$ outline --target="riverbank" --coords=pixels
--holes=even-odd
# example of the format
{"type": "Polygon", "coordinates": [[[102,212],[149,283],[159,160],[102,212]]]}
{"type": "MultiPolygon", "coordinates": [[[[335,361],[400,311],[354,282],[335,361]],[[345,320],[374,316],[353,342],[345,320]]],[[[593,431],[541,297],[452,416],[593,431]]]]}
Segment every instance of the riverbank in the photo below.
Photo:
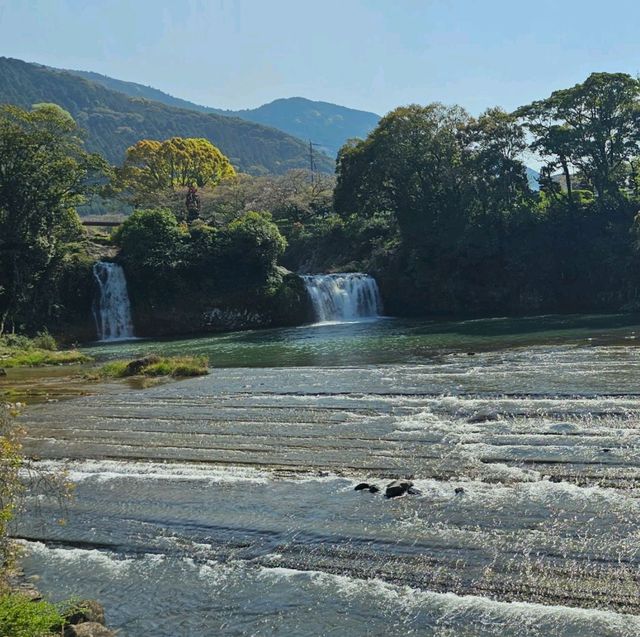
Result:
{"type": "Polygon", "coordinates": [[[48,365],[65,365],[89,362],[92,358],[75,348],[59,350],[56,340],[47,333],[31,338],[21,335],[11,334],[0,336],[0,370],[17,367],[34,367],[48,365]]]}

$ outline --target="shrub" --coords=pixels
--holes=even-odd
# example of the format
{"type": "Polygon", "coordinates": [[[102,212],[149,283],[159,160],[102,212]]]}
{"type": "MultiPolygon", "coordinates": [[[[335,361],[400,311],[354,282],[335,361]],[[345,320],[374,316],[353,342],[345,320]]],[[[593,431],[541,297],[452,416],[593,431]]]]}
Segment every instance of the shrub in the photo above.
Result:
{"type": "Polygon", "coordinates": [[[188,377],[208,374],[208,360],[207,356],[161,357],[150,355],[140,359],[129,361],[113,361],[101,366],[100,375],[104,377],[123,378],[140,375],[150,377],[170,376],[175,377],[188,377]]]}
{"type": "Polygon", "coordinates": [[[144,270],[169,269],[178,263],[182,255],[183,240],[187,237],[186,229],[182,227],[174,215],[168,209],[150,209],[146,210],[137,210],[118,228],[113,237],[114,243],[121,248],[123,258],[133,267],[144,270]]]}
{"type": "Polygon", "coordinates": [[[222,257],[233,272],[245,277],[250,280],[260,278],[274,267],[279,257],[283,254],[287,244],[285,239],[281,234],[278,228],[272,221],[269,213],[249,212],[232,222],[224,229],[224,251],[222,257]]]}
{"type": "Polygon", "coordinates": [[[46,601],[32,601],[29,597],[16,593],[0,594],[0,635],[14,637],[46,637],[59,634],[64,622],[64,617],[55,605],[46,601]]]}
{"type": "MultiPolygon", "coordinates": [[[[11,415],[8,408],[0,405],[0,585],[3,584],[12,561],[12,552],[7,529],[10,520],[14,512],[18,498],[22,490],[22,486],[19,477],[19,472],[22,465],[21,448],[19,440],[19,433],[11,420],[11,415]]],[[[0,631],[0,635],[8,634],[0,631]]]]}
{"type": "Polygon", "coordinates": [[[50,351],[56,351],[58,348],[57,343],[54,337],[45,331],[38,333],[32,342],[34,347],[40,349],[50,351]]]}

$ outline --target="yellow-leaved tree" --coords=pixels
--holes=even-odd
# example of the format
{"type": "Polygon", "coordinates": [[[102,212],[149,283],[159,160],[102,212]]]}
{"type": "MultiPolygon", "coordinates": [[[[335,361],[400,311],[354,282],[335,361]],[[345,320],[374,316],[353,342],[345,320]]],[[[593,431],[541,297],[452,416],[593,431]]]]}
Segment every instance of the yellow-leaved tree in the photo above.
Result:
{"type": "Polygon", "coordinates": [[[151,205],[163,202],[161,198],[193,185],[199,188],[214,187],[223,179],[235,176],[236,172],[228,159],[219,149],[206,139],[174,137],[163,142],[152,140],[141,140],[127,150],[125,162],[118,174],[118,187],[126,191],[135,205],[151,205]]]}

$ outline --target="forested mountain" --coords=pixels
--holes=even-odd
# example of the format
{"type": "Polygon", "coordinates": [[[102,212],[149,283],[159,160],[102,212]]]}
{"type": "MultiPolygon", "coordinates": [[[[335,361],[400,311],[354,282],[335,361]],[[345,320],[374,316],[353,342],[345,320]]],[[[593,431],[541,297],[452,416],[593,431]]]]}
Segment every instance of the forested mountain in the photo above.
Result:
{"type": "Polygon", "coordinates": [[[303,139],[309,139],[315,142],[330,155],[336,156],[341,146],[350,138],[365,138],[376,126],[381,117],[373,113],[352,109],[330,103],[297,97],[279,99],[254,109],[234,111],[218,111],[224,114],[237,116],[244,119],[271,126],[303,139]]]}
{"type": "Polygon", "coordinates": [[[205,113],[207,112],[221,114],[223,111],[194,103],[171,95],[155,88],[137,83],[117,79],[94,72],[68,69],[51,69],[53,70],[64,71],[90,81],[95,82],[109,89],[121,92],[130,97],[139,98],[155,101],[174,107],[187,109],[205,113]]]}
{"type": "MultiPolygon", "coordinates": [[[[227,155],[238,170],[255,174],[283,173],[290,169],[308,166],[308,147],[304,142],[281,131],[237,118],[179,108],[139,97],[132,98],[66,72],[9,58],[0,57],[0,103],[8,103],[28,108],[37,103],[55,103],[66,109],[87,132],[86,146],[89,150],[100,153],[111,163],[121,163],[126,149],[143,138],[163,140],[173,136],[207,138],[227,155]]],[[[319,152],[316,158],[317,170],[333,172],[333,160],[319,152]]]]}
{"type": "Polygon", "coordinates": [[[353,109],[322,101],[314,101],[299,97],[278,99],[254,109],[232,110],[225,110],[199,105],[173,96],[151,87],[136,83],[123,81],[92,72],[69,70],[68,72],[88,80],[99,83],[107,88],[119,91],[131,97],[140,97],[160,102],[167,105],[202,112],[214,113],[231,117],[235,117],[273,127],[306,141],[311,140],[330,155],[335,157],[340,147],[350,138],[365,138],[378,123],[380,116],[374,113],[353,109]]]}

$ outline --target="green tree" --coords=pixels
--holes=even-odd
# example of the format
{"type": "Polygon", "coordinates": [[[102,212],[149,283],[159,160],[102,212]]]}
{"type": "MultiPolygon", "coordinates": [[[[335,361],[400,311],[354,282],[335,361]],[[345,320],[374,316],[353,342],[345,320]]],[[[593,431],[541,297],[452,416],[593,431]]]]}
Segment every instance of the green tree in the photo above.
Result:
{"type": "Polygon", "coordinates": [[[343,215],[354,213],[363,216],[385,213],[395,217],[406,243],[413,244],[446,241],[458,232],[463,218],[463,185],[461,131],[469,121],[469,116],[460,107],[447,107],[440,104],[432,104],[424,107],[416,105],[398,108],[383,118],[366,140],[349,143],[342,148],[338,157],[337,178],[334,200],[336,211],[343,215]]]}
{"type": "Polygon", "coordinates": [[[107,169],[102,159],[85,151],[78,127],[67,112],[53,104],[40,104],[29,112],[13,106],[0,106],[0,333],[43,318],[53,301],[47,291],[54,276],[56,263],[61,257],[65,243],[77,239],[81,231],[75,208],[96,185],[98,176],[107,169]]]}
{"type": "Polygon", "coordinates": [[[182,257],[184,243],[189,234],[168,209],[147,209],[137,210],[119,227],[114,236],[114,242],[121,248],[121,256],[131,269],[155,273],[166,272],[178,266],[182,257]]]}
{"type": "Polygon", "coordinates": [[[270,214],[251,211],[233,221],[224,229],[222,239],[222,246],[225,269],[229,270],[235,280],[244,278],[249,282],[254,282],[261,279],[273,269],[279,257],[283,254],[286,247],[286,241],[276,225],[272,222],[270,214]]]}
{"type": "Polygon", "coordinates": [[[571,88],[555,91],[547,98],[522,107],[516,111],[516,115],[522,118],[534,137],[532,148],[549,160],[551,167],[561,167],[567,182],[567,189],[571,192],[570,167],[574,167],[584,176],[599,195],[618,195],[628,172],[626,168],[637,155],[640,148],[640,82],[625,73],[592,73],[585,82],[571,88]]]}

